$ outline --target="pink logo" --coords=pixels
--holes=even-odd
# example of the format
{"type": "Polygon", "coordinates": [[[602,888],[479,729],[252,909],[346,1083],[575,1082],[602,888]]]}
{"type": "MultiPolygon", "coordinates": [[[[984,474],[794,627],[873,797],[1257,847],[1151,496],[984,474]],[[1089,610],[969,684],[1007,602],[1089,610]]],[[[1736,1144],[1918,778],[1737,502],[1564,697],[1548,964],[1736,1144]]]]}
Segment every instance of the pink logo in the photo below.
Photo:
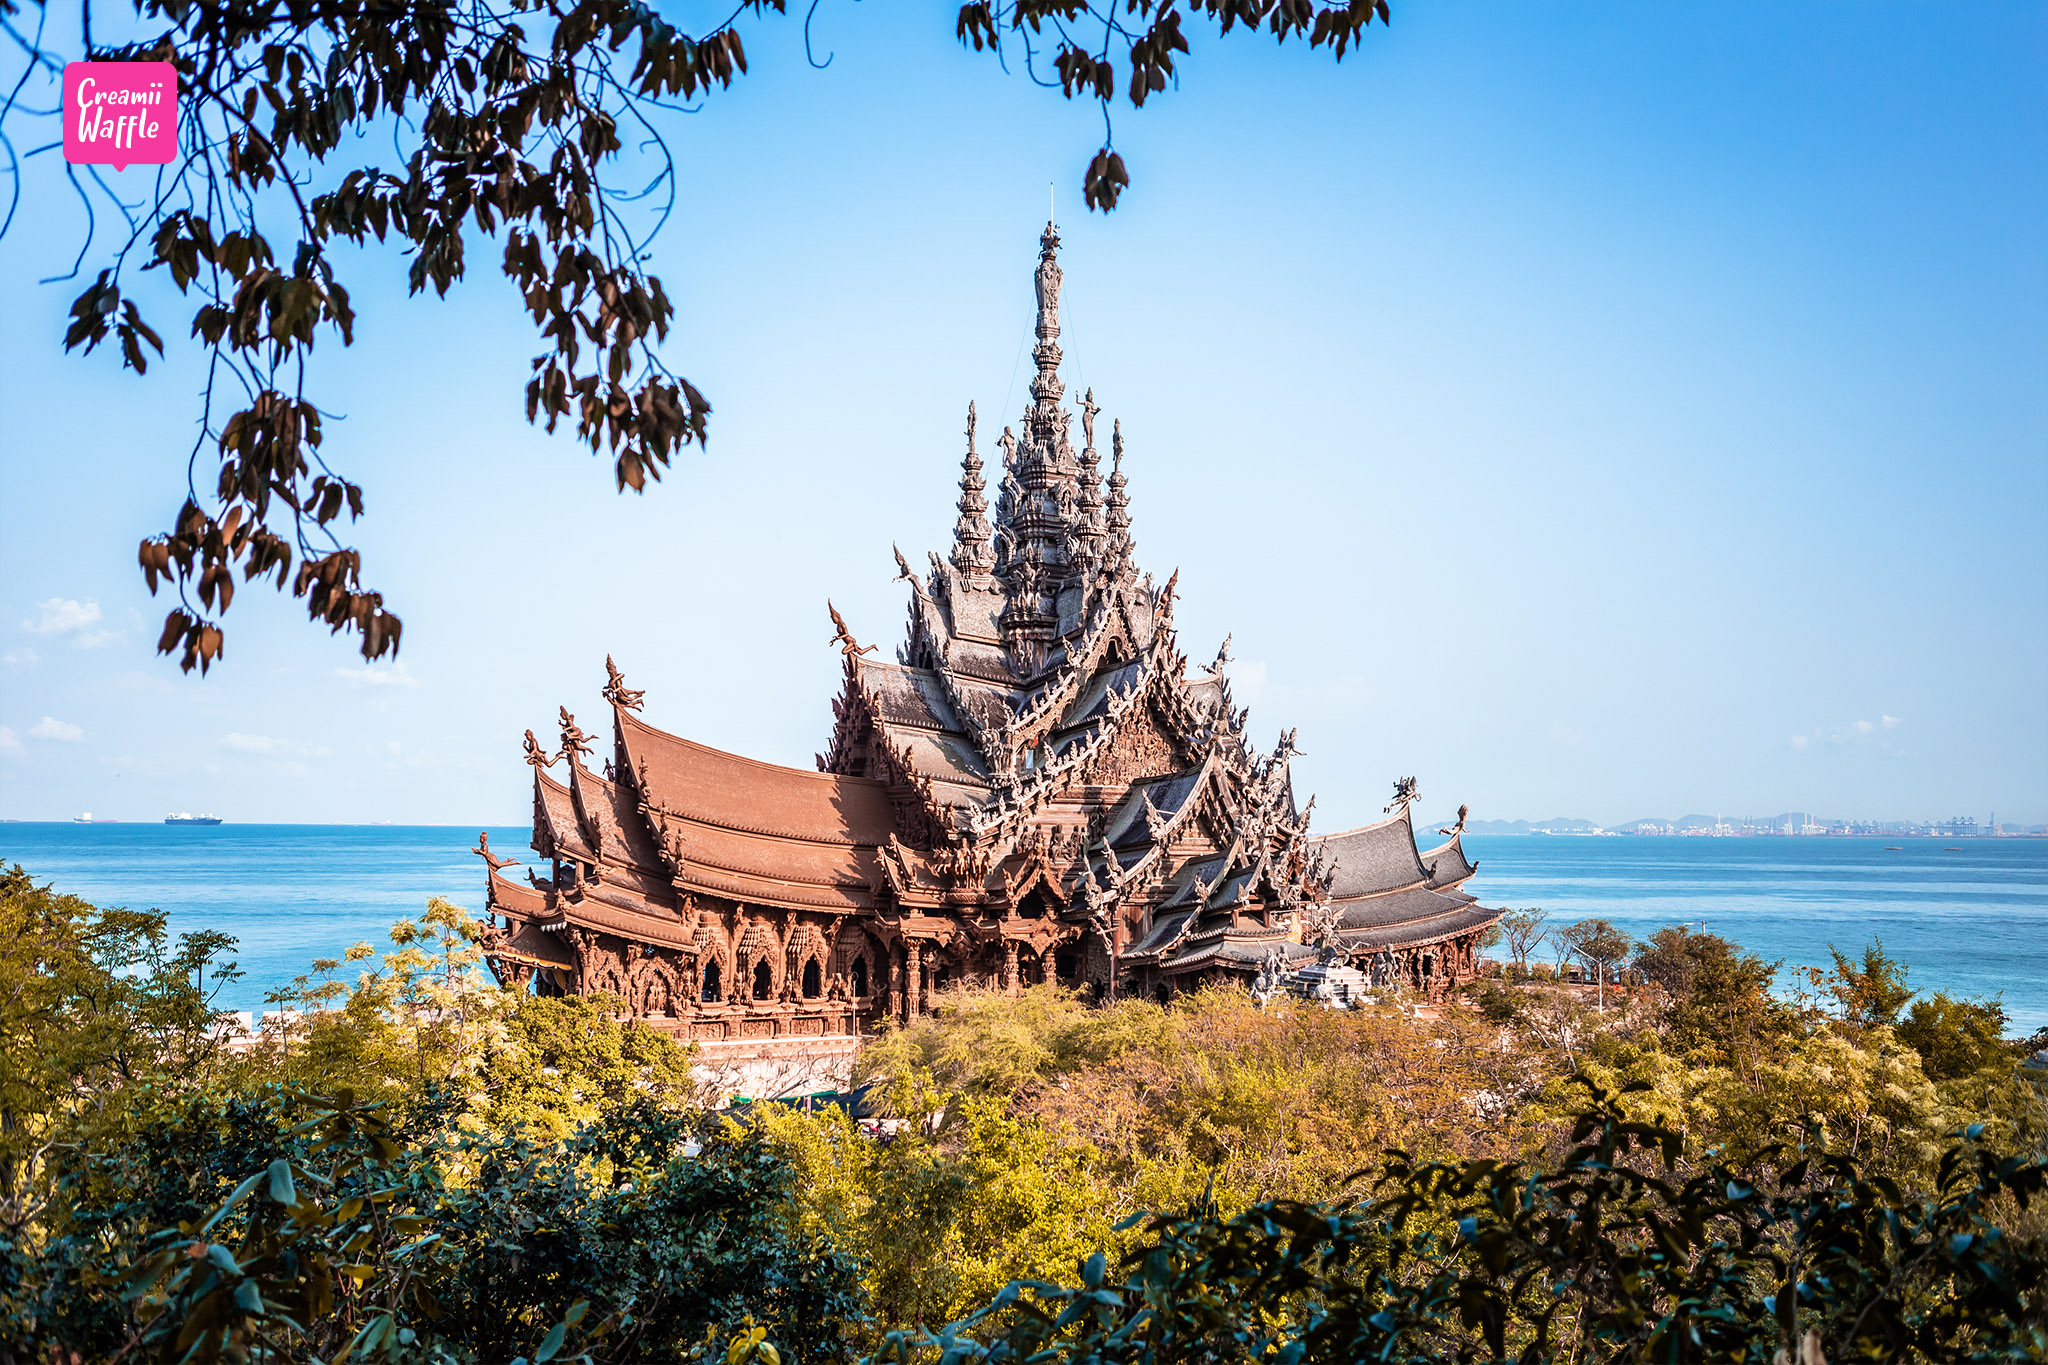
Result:
{"type": "Polygon", "coordinates": [[[64,155],[72,164],[112,164],[118,171],[132,164],[167,164],[176,159],[176,68],[169,62],[76,62],[66,65],[63,81],[64,155]]]}

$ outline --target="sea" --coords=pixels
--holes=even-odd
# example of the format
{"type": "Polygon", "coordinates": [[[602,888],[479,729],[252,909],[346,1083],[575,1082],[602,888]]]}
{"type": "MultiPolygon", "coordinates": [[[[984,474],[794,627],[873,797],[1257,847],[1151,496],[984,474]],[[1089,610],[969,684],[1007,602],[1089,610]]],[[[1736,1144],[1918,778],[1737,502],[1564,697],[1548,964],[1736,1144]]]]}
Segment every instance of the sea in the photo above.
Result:
{"type": "MultiPolygon", "coordinates": [[[[1489,906],[1543,908],[1557,924],[1598,916],[1639,937],[1678,923],[1724,936],[1782,965],[1780,988],[1793,986],[1792,968],[1830,965],[1830,947],[1855,955],[1874,939],[1909,968],[1909,987],[2002,1001],[2016,1036],[2048,1026],[2048,838],[1977,838],[1948,842],[1924,838],[1473,835],[1465,840],[1479,871],[1467,888],[1489,906]]],[[[243,977],[222,992],[220,1008],[261,1010],[265,994],[360,941],[384,947],[389,927],[439,895],[473,910],[483,905],[484,871],[470,827],[0,823],[0,864],[19,864],[40,880],[101,905],[162,909],[174,933],[210,929],[234,936],[243,977]]],[[[522,856],[530,830],[508,827],[489,830],[497,855],[522,856]]]]}

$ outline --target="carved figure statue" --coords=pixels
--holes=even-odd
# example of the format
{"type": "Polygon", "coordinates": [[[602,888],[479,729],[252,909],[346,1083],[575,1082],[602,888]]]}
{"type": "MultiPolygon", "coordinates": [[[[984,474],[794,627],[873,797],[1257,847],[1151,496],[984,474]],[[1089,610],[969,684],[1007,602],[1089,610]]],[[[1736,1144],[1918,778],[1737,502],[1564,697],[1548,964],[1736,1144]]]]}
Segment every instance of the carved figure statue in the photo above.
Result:
{"type": "Polygon", "coordinates": [[[555,760],[539,744],[532,730],[527,728],[524,735],[525,762],[538,770],[548,766],[555,760]]]}
{"type": "Polygon", "coordinates": [[[586,756],[593,750],[587,735],[577,726],[573,715],[564,706],[559,708],[559,720],[563,746],[559,757],[569,759],[573,764],[578,758],[586,756]]]}
{"type": "Polygon", "coordinates": [[[1003,461],[1006,469],[1013,467],[1016,459],[1017,440],[1010,428],[1005,426],[1002,438],[999,443],[1003,452],[1003,461]]]}
{"type": "Polygon", "coordinates": [[[1309,943],[1315,944],[1315,960],[1322,966],[1334,966],[1348,957],[1343,947],[1343,937],[1337,933],[1337,908],[1330,904],[1310,908],[1305,921],[1309,927],[1309,943]]]}
{"type": "Polygon", "coordinates": [[[844,656],[850,659],[863,654],[875,652],[875,645],[860,646],[851,634],[842,616],[828,599],[828,611],[835,626],[835,634],[831,642],[841,645],[844,656]]]}
{"type": "Polygon", "coordinates": [[[623,709],[637,711],[641,708],[644,691],[625,688],[623,677],[608,654],[605,661],[608,678],[603,694],[605,698],[623,709]]]}
{"type": "Polygon", "coordinates": [[[1058,333],[1058,301],[1063,275],[1055,254],[1060,241],[1050,221],[1041,238],[1041,259],[1034,277],[1039,314],[1037,333],[1042,342],[1049,341],[1058,333]]]}
{"type": "Polygon", "coordinates": [[[1230,651],[1233,635],[1227,633],[1213,661],[1208,667],[1207,672],[1212,677],[1221,679],[1226,665],[1232,661],[1230,651]]]}
{"type": "Polygon", "coordinates": [[[1277,766],[1293,756],[1302,756],[1304,751],[1299,750],[1296,741],[1298,732],[1297,728],[1289,728],[1281,732],[1273,757],[1273,764],[1277,766]]]}
{"type": "Polygon", "coordinates": [[[483,858],[492,874],[509,865],[517,865],[520,859],[495,856],[490,847],[487,831],[479,831],[479,845],[471,850],[483,858]]]}
{"type": "Polygon", "coordinates": [[[1284,958],[1278,948],[1268,950],[1252,983],[1250,990],[1254,1003],[1261,1008],[1283,992],[1287,973],[1284,958]]]}
{"type": "Polygon", "coordinates": [[[1094,419],[1100,409],[1093,398],[1092,386],[1085,392],[1081,409],[1085,446],[1091,450],[1094,446],[1094,419]]]}
{"type": "Polygon", "coordinates": [[[1393,801],[1382,809],[1386,812],[1392,812],[1415,801],[1420,793],[1416,777],[1410,776],[1396,779],[1393,801]]]}

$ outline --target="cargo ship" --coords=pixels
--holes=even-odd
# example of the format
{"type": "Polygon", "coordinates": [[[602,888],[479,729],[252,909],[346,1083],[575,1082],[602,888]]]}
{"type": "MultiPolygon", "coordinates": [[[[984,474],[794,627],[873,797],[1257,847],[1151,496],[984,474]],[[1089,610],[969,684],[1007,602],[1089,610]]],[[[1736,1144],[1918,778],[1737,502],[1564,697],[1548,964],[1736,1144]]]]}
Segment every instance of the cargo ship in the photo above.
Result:
{"type": "Polygon", "coordinates": [[[190,813],[167,814],[164,820],[165,825],[190,825],[213,826],[223,823],[221,818],[210,814],[194,815],[190,813]]]}

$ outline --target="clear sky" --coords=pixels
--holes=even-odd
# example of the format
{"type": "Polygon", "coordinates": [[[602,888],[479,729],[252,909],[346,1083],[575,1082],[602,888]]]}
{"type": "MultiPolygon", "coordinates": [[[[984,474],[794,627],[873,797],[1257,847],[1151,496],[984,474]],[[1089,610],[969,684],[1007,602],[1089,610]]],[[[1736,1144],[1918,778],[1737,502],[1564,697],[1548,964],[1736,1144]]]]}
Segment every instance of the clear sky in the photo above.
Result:
{"type": "Polygon", "coordinates": [[[1234,631],[1238,690],[1262,739],[1297,725],[1322,829],[1376,818],[1396,776],[1417,775],[1430,815],[1469,801],[1476,818],[1772,813],[2048,821],[2048,9],[2038,4],[1502,5],[1404,3],[1351,60],[1196,34],[1181,89],[1117,124],[1135,183],[1115,215],[1084,214],[1078,184],[1101,121],[956,46],[950,6],[824,3],[813,30],[828,70],[804,63],[800,19],[750,29],[753,75],[669,127],[688,183],[683,207],[653,251],[680,314],[666,354],[715,404],[712,441],[645,497],[613,495],[608,464],[521,421],[530,329],[495,274],[477,274],[447,302],[403,299],[401,261],[372,253],[356,268],[357,346],[322,349],[317,394],[332,412],[328,457],[366,484],[371,505],[356,540],[407,628],[399,665],[369,669],[289,602],[249,588],[230,612],[227,659],[203,682],[151,653],[162,612],[135,572],[134,544],[176,511],[198,375],[156,305],[175,356],[144,378],[57,351],[72,286],[34,284],[68,267],[80,217],[44,155],[0,265],[0,814],[26,819],[210,809],[232,820],[521,822],[530,808],[518,738],[566,703],[596,730],[608,651],[660,726],[765,759],[807,766],[826,738],[839,666],[824,605],[829,593],[861,640],[894,645],[905,617],[890,542],[916,562],[948,544],[966,401],[979,402],[986,433],[1021,410],[1036,239],[1054,181],[1065,244],[1067,381],[1124,422],[1140,560],[1160,576],[1179,566],[1182,646],[1200,662],[1234,631]]]}

